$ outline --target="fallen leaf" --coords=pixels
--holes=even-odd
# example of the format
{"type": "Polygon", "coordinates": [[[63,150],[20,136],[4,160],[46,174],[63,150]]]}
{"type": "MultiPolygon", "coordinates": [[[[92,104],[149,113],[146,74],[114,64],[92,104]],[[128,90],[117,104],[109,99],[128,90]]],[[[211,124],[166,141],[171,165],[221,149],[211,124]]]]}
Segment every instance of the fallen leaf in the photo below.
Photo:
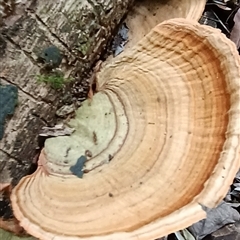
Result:
{"type": "Polygon", "coordinates": [[[237,210],[236,210],[224,202],[221,202],[216,208],[212,209],[208,209],[204,207],[204,209],[206,209],[207,214],[207,218],[200,221],[194,224],[190,227],[189,228],[190,231],[194,236],[197,240],[201,240],[202,239],[206,236],[214,232],[228,224],[240,221],[240,216],[237,210]]]}

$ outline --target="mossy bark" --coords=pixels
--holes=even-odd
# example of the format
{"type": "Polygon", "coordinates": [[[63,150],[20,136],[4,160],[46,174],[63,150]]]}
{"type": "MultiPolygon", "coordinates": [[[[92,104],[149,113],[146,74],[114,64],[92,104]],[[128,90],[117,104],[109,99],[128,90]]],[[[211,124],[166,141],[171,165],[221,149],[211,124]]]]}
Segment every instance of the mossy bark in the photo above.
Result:
{"type": "Polygon", "coordinates": [[[37,61],[39,55],[44,48],[53,45],[60,49],[63,59],[60,68],[67,76],[72,75],[80,77],[91,69],[94,64],[101,56],[112,36],[112,34],[126,13],[134,0],[67,0],[63,1],[49,0],[32,0],[30,1],[24,1],[15,7],[15,13],[4,20],[0,28],[0,82],[4,85],[15,85],[18,89],[18,102],[13,115],[5,120],[3,137],[0,141],[0,170],[1,182],[5,182],[12,181],[15,185],[24,175],[28,174],[32,162],[37,153],[37,139],[40,129],[44,126],[54,124],[56,110],[59,100],[63,98],[62,92],[60,93],[43,84],[37,83],[36,78],[40,71],[42,66],[37,61]]]}

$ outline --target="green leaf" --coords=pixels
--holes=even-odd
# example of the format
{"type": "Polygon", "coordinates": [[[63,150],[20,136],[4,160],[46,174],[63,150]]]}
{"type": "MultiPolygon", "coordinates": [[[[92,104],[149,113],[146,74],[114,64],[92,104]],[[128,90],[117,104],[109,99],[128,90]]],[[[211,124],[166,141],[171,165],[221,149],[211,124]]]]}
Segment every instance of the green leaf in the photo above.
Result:
{"type": "Polygon", "coordinates": [[[5,231],[2,229],[0,229],[0,239],[7,240],[36,240],[36,238],[30,236],[26,237],[25,235],[25,237],[21,237],[17,236],[10,232],[5,231]]]}

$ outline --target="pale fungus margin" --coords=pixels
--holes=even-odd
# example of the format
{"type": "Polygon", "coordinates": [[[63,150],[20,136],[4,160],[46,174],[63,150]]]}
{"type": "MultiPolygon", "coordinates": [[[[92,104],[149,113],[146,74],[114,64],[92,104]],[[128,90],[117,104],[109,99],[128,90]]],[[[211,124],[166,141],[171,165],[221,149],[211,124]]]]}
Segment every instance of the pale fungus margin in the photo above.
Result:
{"type": "Polygon", "coordinates": [[[41,164],[35,173],[22,179],[14,189],[11,197],[14,214],[21,224],[30,234],[44,240],[74,240],[87,239],[109,240],[136,239],[145,240],[154,239],[184,228],[205,217],[205,213],[201,206],[215,207],[225,195],[240,165],[239,149],[240,145],[240,64],[238,53],[234,44],[217,30],[186,19],[172,19],[158,25],[134,47],[125,53],[114,62],[104,67],[97,77],[97,92],[93,97],[78,113],[77,118],[69,123],[77,130],[69,137],[59,137],[47,140],[41,156],[41,164]],[[87,170],[81,178],[71,173],[69,167],[77,162],[77,158],[87,154],[83,171],[87,170]],[[64,163],[64,156],[68,160],[64,163]],[[89,119],[83,117],[88,115],[89,119]]]}

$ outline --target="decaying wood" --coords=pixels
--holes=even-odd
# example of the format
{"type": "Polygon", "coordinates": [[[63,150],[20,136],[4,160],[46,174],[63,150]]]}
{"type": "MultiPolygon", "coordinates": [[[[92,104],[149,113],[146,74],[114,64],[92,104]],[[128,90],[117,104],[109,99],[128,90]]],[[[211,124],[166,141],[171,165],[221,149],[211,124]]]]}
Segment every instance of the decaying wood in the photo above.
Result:
{"type": "Polygon", "coordinates": [[[40,74],[42,66],[37,60],[39,55],[44,48],[53,45],[60,49],[63,59],[62,63],[60,67],[67,77],[71,75],[77,80],[81,82],[81,77],[87,73],[101,56],[114,30],[128,10],[134,0],[67,0],[63,1],[49,0],[37,0],[25,1],[23,0],[15,6],[15,13],[9,16],[5,19],[0,18],[1,23],[0,30],[0,84],[11,84],[18,87],[18,103],[13,116],[8,118],[4,126],[4,135],[0,143],[0,170],[1,182],[7,182],[12,181],[15,185],[21,177],[29,173],[29,169],[32,162],[37,153],[37,136],[43,126],[47,126],[55,124],[55,113],[57,109],[58,103],[66,97],[62,91],[58,92],[43,84],[36,83],[36,75],[40,74]]]}

